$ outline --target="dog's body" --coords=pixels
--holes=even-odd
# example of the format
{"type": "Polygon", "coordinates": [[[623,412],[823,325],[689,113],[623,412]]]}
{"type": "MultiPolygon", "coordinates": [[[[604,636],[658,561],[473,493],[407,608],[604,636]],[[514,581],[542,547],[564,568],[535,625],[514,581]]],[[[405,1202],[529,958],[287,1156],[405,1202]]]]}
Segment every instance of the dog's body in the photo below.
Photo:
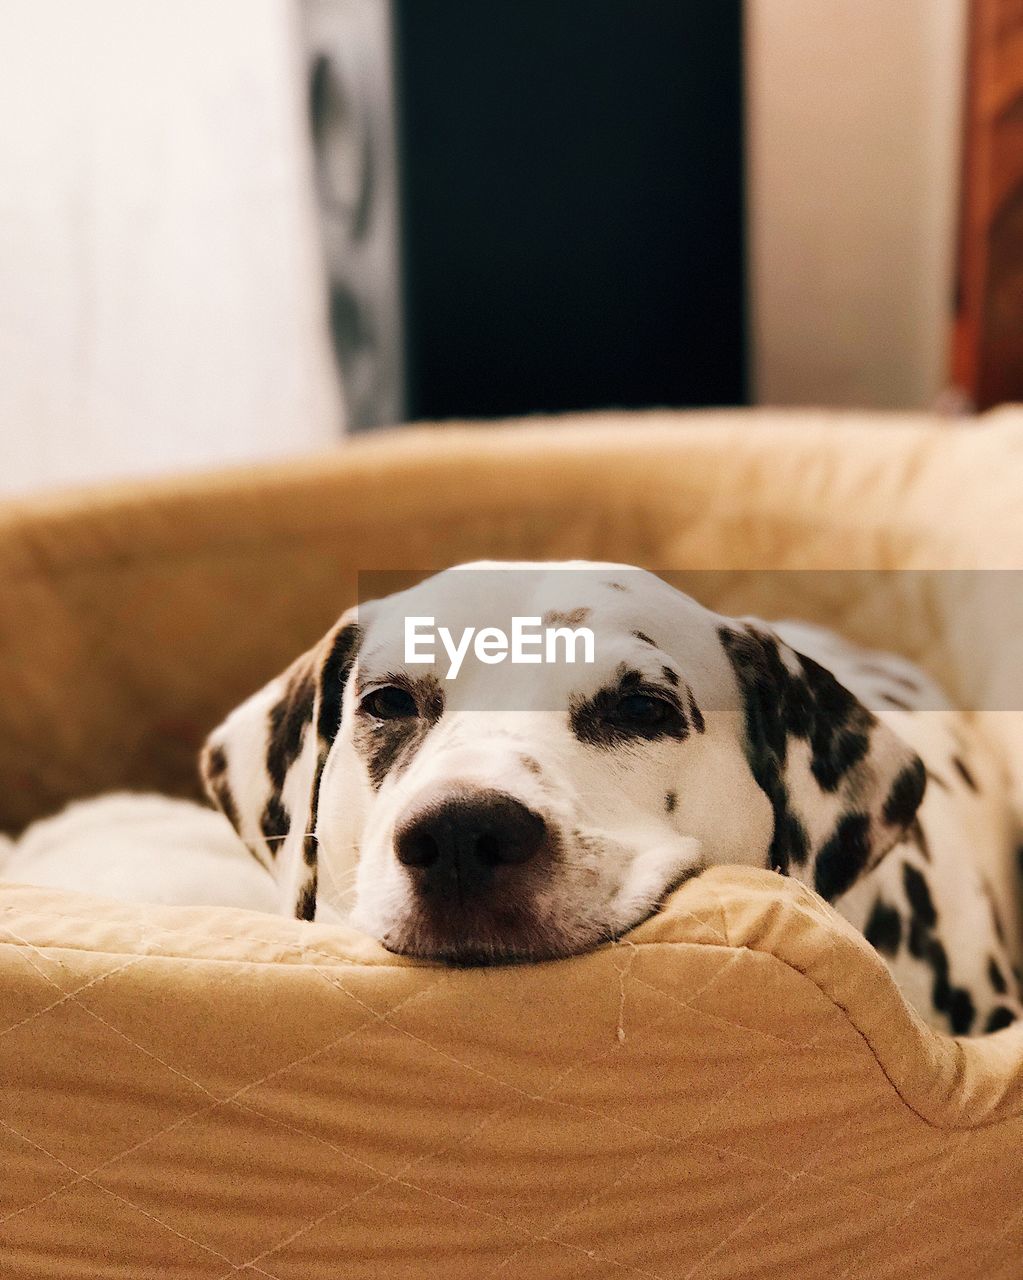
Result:
{"type": "Polygon", "coordinates": [[[886,960],[907,1000],[935,1026],[960,1035],[995,1030],[1020,1016],[1019,983],[1013,959],[1018,952],[1017,918],[1011,909],[1018,891],[1013,865],[1016,832],[1003,771],[994,753],[965,713],[951,708],[938,688],[919,669],[893,655],[857,650],[824,631],[789,623],[775,628],[791,645],[829,667],[843,684],[919,754],[927,769],[928,784],[910,831],[871,872],[835,901],[836,910],[863,932],[886,960]]]}
{"type": "Polygon", "coordinates": [[[347,614],[319,645],[231,714],[206,745],[202,767],[210,794],[278,886],[278,908],[305,918],[345,918],[393,950],[465,964],[534,960],[572,954],[619,936],[656,910],[669,890],[711,863],[756,864],[797,876],[827,898],[878,947],[910,1002],[935,1026],[961,1035],[996,1029],[1021,1014],[1011,957],[992,899],[1010,901],[1012,835],[1005,785],[994,759],[969,724],[914,667],[899,659],[855,650],[829,633],[792,623],[774,627],[717,616],[649,574],[619,565],[467,566],[347,614]],[[404,618],[430,616],[456,634],[518,616],[591,629],[597,640],[595,662],[497,668],[492,658],[467,656],[456,678],[410,661],[401,646],[404,618]]]}
{"type": "Polygon", "coordinates": [[[59,814],[36,822],[6,850],[0,847],[0,877],[6,880],[103,895],[138,903],[231,906],[267,912],[276,911],[278,893],[272,877],[252,858],[222,814],[193,803],[157,795],[118,793],[73,803],[59,814]]]}

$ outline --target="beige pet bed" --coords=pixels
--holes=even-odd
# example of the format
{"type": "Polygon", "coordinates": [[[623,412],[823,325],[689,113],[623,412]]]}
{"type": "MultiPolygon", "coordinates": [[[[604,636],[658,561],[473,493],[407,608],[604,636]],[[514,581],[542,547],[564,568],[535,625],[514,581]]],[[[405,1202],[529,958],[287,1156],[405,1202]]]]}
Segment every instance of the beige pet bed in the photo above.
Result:
{"type": "MultiPolygon", "coordinates": [[[[640,1280],[1015,1278],[1023,1274],[1023,1026],[962,1043],[928,1032],[909,1011],[870,946],[804,888],[766,872],[718,868],[688,884],[625,944],[541,967],[456,972],[400,960],[351,931],[229,910],[141,909],[16,885],[0,891],[0,1269],[5,1280],[211,1280],[239,1275],[284,1280],[640,1280]]],[[[0,829],[14,830],[69,798],[124,785],[191,793],[197,745],[223,713],[315,640],[355,596],[357,569],[427,570],[476,556],[610,558],[701,573],[694,587],[709,604],[837,621],[856,637],[905,648],[984,713],[1009,769],[1023,769],[1023,731],[1002,686],[1018,669],[983,623],[964,632],[958,621],[992,616],[988,575],[887,575],[881,594],[859,573],[768,576],[747,569],[1018,569],[1023,561],[1023,415],[1006,411],[977,425],[742,414],[611,416],[508,428],[419,430],[356,444],[310,464],[9,508],[0,521],[0,829]]]]}

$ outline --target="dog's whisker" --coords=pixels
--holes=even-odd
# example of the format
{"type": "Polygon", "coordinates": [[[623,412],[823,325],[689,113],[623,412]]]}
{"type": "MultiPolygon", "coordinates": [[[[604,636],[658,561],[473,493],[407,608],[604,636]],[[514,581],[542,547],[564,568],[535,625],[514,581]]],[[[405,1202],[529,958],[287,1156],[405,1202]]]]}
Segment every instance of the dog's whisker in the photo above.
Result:
{"type": "Polygon", "coordinates": [[[346,872],[341,875],[336,875],[332,873],[325,874],[323,878],[324,883],[328,883],[332,886],[347,891],[356,885],[357,873],[353,872],[346,872]]]}

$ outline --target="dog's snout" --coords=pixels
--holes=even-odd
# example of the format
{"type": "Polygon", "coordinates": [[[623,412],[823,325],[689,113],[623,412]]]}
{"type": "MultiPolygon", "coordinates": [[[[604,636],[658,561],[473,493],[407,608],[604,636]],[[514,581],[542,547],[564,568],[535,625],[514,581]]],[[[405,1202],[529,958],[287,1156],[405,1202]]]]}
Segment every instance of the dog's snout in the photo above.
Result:
{"type": "Polygon", "coordinates": [[[535,858],[548,845],[548,826],[541,816],[511,796],[498,790],[452,789],[415,801],[400,819],[395,830],[394,846],[397,859],[410,871],[429,881],[452,881],[462,889],[480,888],[488,884],[499,866],[524,864],[535,858]]]}

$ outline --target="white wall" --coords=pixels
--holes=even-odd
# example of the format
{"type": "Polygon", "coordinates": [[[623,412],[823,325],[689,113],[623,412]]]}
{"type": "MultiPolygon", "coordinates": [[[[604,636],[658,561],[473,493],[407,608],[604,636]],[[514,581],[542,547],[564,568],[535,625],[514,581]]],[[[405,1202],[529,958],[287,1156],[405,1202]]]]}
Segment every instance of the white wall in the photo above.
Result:
{"type": "Polygon", "coordinates": [[[300,60],[291,5],[281,0],[2,0],[0,18],[0,492],[282,454],[328,443],[340,430],[340,397],[326,333],[321,255],[309,173],[300,60]]]}
{"type": "Polygon", "coordinates": [[[965,0],[748,0],[746,42],[753,365],[756,398],[769,404],[823,404],[904,407],[929,405],[945,387],[952,290],[961,96],[964,71],[965,0]]]}

